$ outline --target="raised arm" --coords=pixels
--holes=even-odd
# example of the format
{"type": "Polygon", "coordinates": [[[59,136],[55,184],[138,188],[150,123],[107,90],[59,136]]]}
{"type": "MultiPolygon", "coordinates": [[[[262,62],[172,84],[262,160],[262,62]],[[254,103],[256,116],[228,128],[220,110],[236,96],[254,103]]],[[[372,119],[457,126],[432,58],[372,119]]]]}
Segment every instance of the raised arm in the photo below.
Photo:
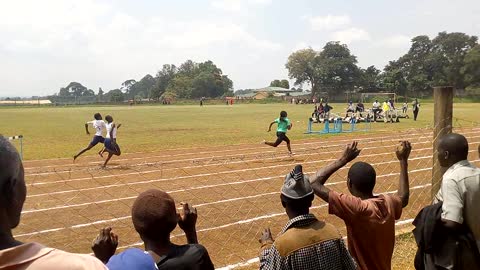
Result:
{"type": "Polygon", "coordinates": [[[93,242],[91,247],[93,252],[95,256],[105,264],[109,261],[110,258],[114,255],[118,245],[118,236],[112,232],[112,227],[106,227],[101,229],[99,234],[93,242]]]}
{"type": "Polygon", "coordinates": [[[118,129],[123,125],[121,124],[122,123],[118,124],[117,129],[118,129]]]}
{"type": "Polygon", "coordinates": [[[400,146],[398,148],[397,146],[396,155],[400,163],[400,170],[399,185],[398,189],[397,194],[401,199],[403,208],[408,205],[409,197],[409,189],[408,166],[408,160],[411,150],[411,146],[410,142],[406,141],[402,141],[400,146]]]}
{"type": "Polygon", "coordinates": [[[273,126],[276,122],[274,120],[272,123],[271,121],[269,128],[267,132],[270,132],[271,130],[272,124],[273,126]]]}
{"type": "Polygon", "coordinates": [[[354,141],[350,144],[347,147],[340,158],[326,166],[318,170],[316,174],[310,177],[310,181],[312,188],[317,196],[318,196],[328,203],[329,200],[329,195],[330,189],[325,186],[325,183],[332,174],[344,166],[349,162],[356,158],[359,154],[361,150],[357,148],[358,143],[354,141]]]}
{"type": "Polygon", "coordinates": [[[197,234],[196,229],[197,213],[197,209],[193,207],[189,206],[188,202],[183,204],[182,203],[183,208],[180,214],[178,214],[178,222],[179,226],[184,232],[186,236],[188,244],[198,244],[197,234]]]}
{"type": "Polygon", "coordinates": [[[113,132],[115,128],[115,124],[113,122],[112,127],[110,131],[110,135],[109,133],[111,140],[114,140],[113,133],[113,132]]]}

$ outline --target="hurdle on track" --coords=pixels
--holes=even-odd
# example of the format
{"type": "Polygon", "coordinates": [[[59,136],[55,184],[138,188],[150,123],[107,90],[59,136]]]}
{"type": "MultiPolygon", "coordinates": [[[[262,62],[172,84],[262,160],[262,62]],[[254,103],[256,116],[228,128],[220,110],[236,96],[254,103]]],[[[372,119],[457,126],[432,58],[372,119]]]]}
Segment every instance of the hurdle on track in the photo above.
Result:
{"type": "Polygon", "coordinates": [[[18,140],[20,141],[20,156],[22,160],[23,158],[23,135],[18,135],[16,136],[6,137],[9,141],[18,140]]]}
{"type": "Polygon", "coordinates": [[[343,128],[343,118],[333,118],[333,128],[330,127],[330,122],[327,118],[324,124],[324,129],[320,131],[313,131],[313,119],[309,117],[306,134],[316,134],[345,133],[350,132],[363,131],[368,132],[371,128],[371,121],[366,121],[360,124],[357,119],[353,118],[345,124],[349,124],[350,125],[348,129],[343,128]],[[358,127],[364,124],[364,128],[358,127]]]}

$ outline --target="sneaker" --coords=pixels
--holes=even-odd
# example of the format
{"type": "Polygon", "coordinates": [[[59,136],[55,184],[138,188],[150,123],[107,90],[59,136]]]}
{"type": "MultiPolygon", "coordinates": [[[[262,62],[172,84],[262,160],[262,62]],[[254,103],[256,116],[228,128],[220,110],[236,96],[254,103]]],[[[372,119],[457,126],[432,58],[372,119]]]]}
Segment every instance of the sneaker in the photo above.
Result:
{"type": "Polygon", "coordinates": [[[266,142],[266,140],[264,140],[260,143],[263,144],[267,143],[266,142]]]}
{"type": "Polygon", "coordinates": [[[290,151],[289,150],[288,155],[290,155],[290,156],[294,155],[294,153],[290,151]]]}

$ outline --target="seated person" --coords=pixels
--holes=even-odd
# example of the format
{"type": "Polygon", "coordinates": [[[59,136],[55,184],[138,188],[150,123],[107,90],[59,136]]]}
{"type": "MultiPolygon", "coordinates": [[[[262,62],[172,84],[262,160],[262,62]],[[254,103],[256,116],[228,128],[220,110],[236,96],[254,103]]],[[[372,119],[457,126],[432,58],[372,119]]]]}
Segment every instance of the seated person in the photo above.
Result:
{"type": "Polygon", "coordinates": [[[9,269],[22,270],[27,269],[42,270],[57,269],[86,270],[95,269],[108,270],[97,258],[86,254],[75,254],[62,251],[54,248],[50,248],[34,242],[27,243],[23,243],[17,240],[13,237],[12,230],[19,225],[24,201],[25,203],[27,189],[24,177],[24,169],[19,155],[15,148],[7,139],[0,135],[0,269],[9,269]]]}
{"type": "MultiPolygon", "coordinates": [[[[135,201],[132,207],[132,219],[135,229],[139,234],[144,243],[145,249],[158,269],[198,269],[213,270],[214,266],[205,247],[198,243],[196,231],[196,222],[197,218],[196,209],[191,207],[187,204],[183,204],[183,213],[177,214],[175,203],[172,197],[165,192],[155,189],[150,189],[140,194],[135,201]],[[188,243],[187,245],[177,245],[170,242],[170,234],[178,224],[185,233],[188,243]]],[[[117,261],[127,259],[127,251],[131,254],[139,254],[139,252],[134,250],[127,250],[110,258],[116,250],[111,247],[115,244],[114,238],[107,235],[106,240],[95,245],[92,248],[96,256],[100,259],[105,262],[110,270],[124,270],[131,269],[117,261]],[[103,250],[113,250],[113,252],[106,252],[103,250]]],[[[148,264],[148,260],[146,256],[141,256],[144,263],[148,264]]]]}
{"type": "Polygon", "coordinates": [[[347,104],[346,116],[344,117],[348,117],[348,113],[351,113],[349,112],[354,113],[355,111],[355,109],[352,101],[348,101],[350,102],[347,104]]]}
{"type": "Polygon", "coordinates": [[[355,111],[356,112],[364,112],[365,110],[364,104],[360,101],[359,101],[356,106],[355,111]]]}
{"type": "Polygon", "coordinates": [[[260,269],[282,269],[287,270],[294,269],[311,270],[333,269],[352,270],[356,269],[356,265],[350,254],[347,250],[341,236],[335,226],[329,224],[317,219],[313,214],[309,213],[309,209],[312,205],[314,194],[309,182],[309,178],[303,174],[301,165],[297,165],[293,171],[286,176],[284,185],[281,190],[280,200],[290,220],[282,231],[280,236],[274,241],[269,228],[265,230],[260,241],[261,245],[260,264],[260,269]]]}

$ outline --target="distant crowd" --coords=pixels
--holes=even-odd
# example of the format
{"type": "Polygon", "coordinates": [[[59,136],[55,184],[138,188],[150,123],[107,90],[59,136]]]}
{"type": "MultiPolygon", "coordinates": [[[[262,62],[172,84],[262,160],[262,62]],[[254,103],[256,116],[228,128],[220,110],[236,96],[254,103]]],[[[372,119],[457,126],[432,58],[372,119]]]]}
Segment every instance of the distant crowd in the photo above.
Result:
{"type": "MultiPolygon", "coordinates": [[[[284,208],[289,220],[275,239],[268,228],[261,234],[259,250],[260,269],[340,269],[386,270],[392,268],[392,257],[395,245],[395,222],[402,217],[402,209],[408,205],[410,196],[408,163],[412,147],[409,141],[402,141],[394,151],[400,167],[397,191],[380,194],[374,194],[377,177],[374,167],[367,162],[359,161],[350,166],[345,180],[349,193],[341,193],[330,189],[326,182],[338,170],[357,158],[361,151],[357,142],[349,144],[338,159],[321,168],[313,175],[304,175],[302,165],[297,165],[285,177],[283,185],[278,187],[280,191],[279,202],[284,208]],[[313,214],[309,211],[316,196],[328,203],[328,213],[339,217],[345,224],[347,231],[346,245],[336,226],[328,223],[313,214]]],[[[27,195],[23,166],[19,154],[7,139],[0,135],[0,270],[25,269],[43,270],[52,269],[109,269],[113,270],[174,269],[214,269],[214,265],[206,248],[198,243],[196,227],[197,210],[188,203],[183,203],[181,211],[177,212],[175,200],[163,190],[151,189],[140,193],[133,204],[131,211],[132,224],[144,243],[144,248],[129,248],[115,254],[120,237],[109,227],[102,229],[92,245],[94,255],[69,253],[34,242],[20,242],[14,238],[12,230],[19,225],[23,206],[27,195]],[[187,243],[183,245],[171,243],[171,233],[178,226],[184,231],[187,243]]],[[[418,248],[414,261],[415,269],[480,269],[480,170],[468,161],[469,146],[466,137],[453,133],[439,138],[437,157],[441,166],[447,169],[443,177],[440,189],[432,205],[427,206],[419,212],[413,223],[415,227],[413,232],[418,248]]]]}

